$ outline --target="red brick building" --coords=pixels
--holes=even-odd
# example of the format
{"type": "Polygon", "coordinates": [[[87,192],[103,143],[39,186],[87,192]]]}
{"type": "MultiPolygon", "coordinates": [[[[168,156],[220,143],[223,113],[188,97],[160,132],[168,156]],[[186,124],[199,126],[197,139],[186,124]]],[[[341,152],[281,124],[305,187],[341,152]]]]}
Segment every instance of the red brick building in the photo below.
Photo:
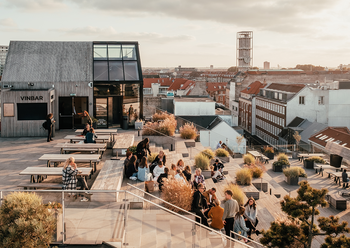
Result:
{"type": "Polygon", "coordinates": [[[216,83],[208,82],[206,83],[207,89],[207,91],[210,96],[213,97],[214,101],[215,101],[218,103],[225,105],[226,99],[226,90],[227,84],[226,82],[220,83],[216,83]]]}

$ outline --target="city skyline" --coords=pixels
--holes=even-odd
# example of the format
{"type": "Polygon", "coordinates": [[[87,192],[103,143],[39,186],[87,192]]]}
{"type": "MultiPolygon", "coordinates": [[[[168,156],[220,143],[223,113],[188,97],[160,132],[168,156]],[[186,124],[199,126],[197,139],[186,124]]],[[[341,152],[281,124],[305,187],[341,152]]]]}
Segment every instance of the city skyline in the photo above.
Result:
{"type": "Polygon", "coordinates": [[[173,67],[178,65],[204,67],[228,67],[236,65],[236,33],[240,31],[253,31],[253,66],[263,67],[264,61],[269,61],[272,67],[294,67],[298,64],[309,64],[336,67],[340,64],[350,64],[348,58],[350,54],[349,35],[347,24],[349,19],[346,12],[350,4],[343,0],[332,1],[328,0],[310,1],[291,0],[262,2],[257,0],[232,2],[227,0],[211,1],[169,1],[155,0],[146,2],[137,0],[125,2],[124,1],[90,0],[81,1],[75,0],[0,0],[0,44],[7,45],[12,40],[75,41],[97,41],[102,40],[139,41],[142,67],[173,67]]]}

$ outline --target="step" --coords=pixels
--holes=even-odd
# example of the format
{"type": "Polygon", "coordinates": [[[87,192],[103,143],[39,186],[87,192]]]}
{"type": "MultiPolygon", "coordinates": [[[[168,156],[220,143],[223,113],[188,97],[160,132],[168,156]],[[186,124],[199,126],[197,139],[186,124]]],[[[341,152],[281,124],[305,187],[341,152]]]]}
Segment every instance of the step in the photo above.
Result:
{"type": "Polygon", "coordinates": [[[127,224],[126,231],[125,243],[128,244],[128,247],[134,247],[132,246],[139,248],[141,245],[141,239],[143,223],[142,218],[143,220],[143,211],[141,210],[135,210],[129,209],[131,210],[128,210],[127,224]]]}
{"type": "Polygon", "coordinates": [[[167,247],[171,247],[171,236],[170,221],[165,221],[157,220],[157,225],[156,223],[157,229],[156,242],[156,246],[154,247],[160,248],[167,247]]]}

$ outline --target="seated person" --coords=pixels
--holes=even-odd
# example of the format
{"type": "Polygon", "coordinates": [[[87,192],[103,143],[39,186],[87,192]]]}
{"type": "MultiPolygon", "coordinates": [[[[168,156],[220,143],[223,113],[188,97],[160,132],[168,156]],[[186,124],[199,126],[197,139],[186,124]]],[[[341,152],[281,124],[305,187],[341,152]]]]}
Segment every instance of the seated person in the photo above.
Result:
{"type": "Polygon", "coordinates": [[[157,181],[159,185],[159,190],[162,191],[162,187],[163,187],[164,180],[168,178],[169,169],[166,166],[164,169],[164,173],[160,174],[157,180],[157,181]]]}
{"type": "Polygon", "coordinates": [[[343,188],[347,188],[349,187],[348,184],[349,180],[346,169],[344,169],[342,173],[343,188]]]}
{"type": "Polygon", "coordinates": [[[164,166],[166,165],[166,156],[163,151],[159,151],[159,153],[153,161],[152,164],[153,164],[157,165],[158,161],[162,161],[164,166]]]}
{"type": "Polygon", "coordinates": [[[185,179],[183,174],[179,168],[178,170],[177,168],[176,173],[174,177],[174,179],[179,180],[180,180],[184,183],[187,182],[185,179]]]}
{"type": "Polygon", "coordinates": [[[171,168],[169,172],[169,175],[173,176],[172,177],[173,179],[176,173],[177,168],[175,164],[173,164],[172,163],[171,168]]]}
{"type": "Polygon", "coordinates": [[[132,155],[132,152],[128,151],[126,153],[126,157],[124,161],[124,175],[126,175],[126,172],[127,166],[129,162],[132,155]]]}
{"type": "Polygon", "coordinates": [[[87,133],[85,137],[84,143],[96,143],[95,138],[96,140],[97,136],[95,133],[93,127],[92,129],[91,127],[90,132],[87,133]]]}
{"type": "Polygon", "coordinates": [[[132,179],[132,180],[136,180],[137,178],[137,170],[138,172],[136,165],[136,163],[137,157],[134,155],[131,157],[126,169],[126,177],[132,179]]]}
{"type": "Polygon", "coordinates": [[[86,136],[85,135],[90,131],[90,125],[87,123],[82,133],[82,135],[86,136]]]}
{"type": "Polygon", "coordinates": [[[215,205],[209,210],[208,217],[212,219],[211,226],[212,228],[220,230],[225,227],[224,226],[222,219],[224,213],[224,209],[220,206],[220,201],[217,199],[215,199],[213,203],[215,205]]]}
{"type": "Polygon", "coordinates": [[[211,166],[212,170],[212,177],[214,181],[214,182],[218,180],[222,180],[224,179],[223,172],[224,165],[218,160],[220,159],[216,159],[216,160],[212,167],[211,166]]]}
{"type": "Polygon", "coordinates": [[[183,173],[185,177],[188,182],[191,182],[191,176],[192,178],[191,170],[189,166],[185,166],[184,170],[181,172],[183,173]]]}
{"type": "Polygon", "coordinates": [[[194,181],[193,179],[193,184],[196,189],[198,188],[198,184],[201,184],[199,183],[203,184],[204,188],[205,186],[205,179],[203,175],[201,175],[201,169],[199,168],[197,168],[195,172],[194,181]]]}
{"type": "Polygon", "coordinates": [[[138,168],[137,176],[138,180],[143,181],[150,181],[152,179],[152,175],[149,171],[149,169],[147,163],[147,159],[145,156],[141,158],[141,162],[139,163],[138,168]]]}
{"type": "Polygon", "coordinates": [[[178,159],[177,165],[176,165],[178,169],[182,170],[180,171],[184,170],[184,165],[185,167],[184,163],[182,159],[180,159],[179,161],[178,159]]]}
{"type": "Polygon", "coordinates": [[[164,167],[163,162],[159,161],[157,166],[155,167],[153,171],[153,175],[154,179],[152,179],[156,182],[158,178],[160,175],[160,174],[164,173],[165,165],[164,167]]]}

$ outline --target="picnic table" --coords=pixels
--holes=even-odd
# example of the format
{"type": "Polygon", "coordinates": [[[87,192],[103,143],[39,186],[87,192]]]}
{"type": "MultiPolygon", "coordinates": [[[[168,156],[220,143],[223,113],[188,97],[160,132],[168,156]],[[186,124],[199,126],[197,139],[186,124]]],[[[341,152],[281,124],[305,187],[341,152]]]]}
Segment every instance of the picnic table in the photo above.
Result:
{"type": "Polygon", "coordinates": [[[254,151],[248,151],[249,155],[250,154],[256,159],[260,158],[262,155],[263,154],[258,153],[260,152],[254,151]]]}
{"type": "MultiPolygon", "coordinates": [[[[85,136],[81,135],[67,135],[67,136],[63,138],[71,141],[70,142],[70,143],[83,141],[85,140],[85,136]]],[[[100,142],[105,143],[110,141],[110,136],[108,135],[98,135],[98,136],[95,140],[96,142],[100,142]]]]}
{"type": "Polygon", "coordinates": [[[58,143],[58,144],[53,147],[61,148],[60,149],[60,153],[62,154],[66,152],[67,151],[79,151],[96,152],[102,155],[103,153],[106,149],[106,143],[82,143],[84,144],[76,143],[58,143]]]}
{"type": "Polygon", "coordinates": [[[328,177],[330,178],[334,177],[334,179],[335,183],[339,183],[339,187],[341,184],[342,172],[325,172],[328,173],[328,177]]]}
{"type": "MultiPolygon", "coordinates": [[[[114,140],[115,142],[115,137],[114,137],[117,133],[117,129],[94,129],[95,133],[98,135],[110,135],[110,136],[113,142],[114,140]]],[[[84,129],[78,129],[74,132],[82,134],[84,129]]]]}
{"type": "Polygon", "coordinates": [[[335,167],[328,164],[324,164],[316,163],[314,165],[315,173],[319,173],[320,174],[321,172],[323,177],[323,171],[326,169],[335,170],[337,173],[339,169],[341,172],[343,169],[347,169],[347,166],[342,165],[341,167],[335,167]]]}
{"type": "MultiPolygon", "coordinates": [[[[55,162],[59,163],[60,162],[64,162],[70,157],[74,157],[76,163],[87,162],[91,163],[90,164],[90,167],[92,167],[94,172],[96,171],[96,165],[100,160],[100,155],[98,154],[74,154],[73,156],[70,154],[44,154],[38,159],[41,161],[47,161],[47,167],[49,167],[51,166],[51,162],[55,162]]],[[[54,164],[55,167],[58,165],[54,164]]]]}
{"type": "MultiPolygon", "coordinates": [[[[31,176],[30,181],[30,183],[35,183],[35,176],[37,176],[37,182],[40,183],[43,179],[44,176],[62,176],[62,168],[54,167],[28,167],[18,174],[23,175],[29,175],[31,176]]],[[[91,174],[92,168],[87,168],[81,167],[77,169],[82,172],[77,175],[83,177],[84,181],[87,176],[91,176],[91,174]]]]}
{"type": "Polygon", "coordinates": [[[322,153],[302,153],[298,155],[298,157],[299,161],[303,161],[305,159],[303,158],[308,158],[314,156],[320,157],[324,157],[326,155],[322,153]]]}

